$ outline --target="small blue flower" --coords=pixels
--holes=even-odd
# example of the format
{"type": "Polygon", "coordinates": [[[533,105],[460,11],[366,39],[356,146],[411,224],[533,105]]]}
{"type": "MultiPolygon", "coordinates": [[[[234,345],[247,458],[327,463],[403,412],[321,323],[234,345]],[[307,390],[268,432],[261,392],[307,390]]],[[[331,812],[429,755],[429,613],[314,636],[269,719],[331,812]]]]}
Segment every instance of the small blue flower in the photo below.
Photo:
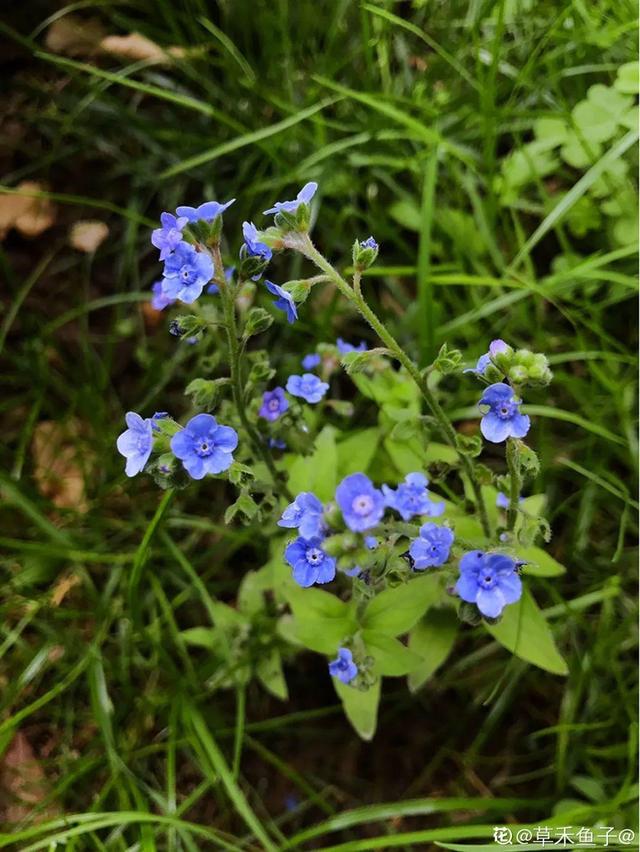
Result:
{"type": "Polygon", "coordinates": [[[530,426],[529,416],[521,414],[519,408],[521,401],[516,397],[512,388],[504,383],[496,383],[488,386],[478,404],[488,406],[489,410],[482,418],[480,426],[483,436],[489,441],[496,443],[504,442],[508,437],[522,438],[528,433],[530,426]]]}
{"type": "Polygon", "coordinates": [[[260,416],[269,421],[275,421],[288,409],[289,403],[285,396],[284,389],[280,387],[276,387],[271,391],[264,392],[262,405],[258,413],[260,416]]]}
{"type": "Polygon", "coordinates": [[[482,614],[491,618],[498,617],[506,605],[517,602],[522,594],[522,582],[516,571],[518,563],[510,557],[500,553],[487,553],[477,550],[465,554],[460,561],[460,576],[454,588],[461,599],[470,603],[475,603],[482,614]]]}
{"type": "Polygon", "coordinates": [[[217,424],[216,418],[209,414],[198,414],[189,421],[184,428],[173,436],[170,443],[171,449],[175,456],[182,461],[184,467],[192,478],[201,479],[207,474],[218,474],[228,469],[233,461],[232,453],[238,445],[238,435],[233,428],[217,424]]]}
{"type": "Polygon", "coordinates": [[[364,539],[365,546],[370,550],[376,549],[379,543],[378,539],[374,536],[365,536],[364,539]]]}
{"type": "MultiPolygon", "coordinates": [[[[504,509],[508,509],[510,503],[510,499],[507,495],[502,492],[498,492],[496,499],[496,507],[504,509]]],[[[519,504],[523,502],[524,499],[521,495],[518,500],[519,504]]]]}
{"type": "Polygon", "coordinates": [[[377,251],[379,248],[377,241],[370,235],[366,240],[360,241],[360,246],[363,250],[368,248],[373,249],[377,251]]]}
{"type": "Polygon", "coordinates": [[[313,369],[321,363],[322,359],[321,355],[316,353],[312,353],[305,356],[302,360],[301,364],[303,368],[307,371],[313,369]]]}
{"type": "Polygon", "coordinates": [[[309,203],[317,190],[318,184],[314,182],[309,182],[303,187],[297,195],[296,199],[292,201],[276,202],[273,207],[263,211],[265,215],[283,212],[295,212],[302,203],[309,203]]]}
{"type": "Polygon", "coordinates": [[[316,375],[309,373],[305,373],[301,376],[297,375],[290,376],[287,381],[286,389],[291,395],[305,399],[305,401],[312,404],[320,401],[325,395],[329,388],[329,384],[320,380],[316,375]]]}
{"type": "Polygon", "coordinates": [[[484,375],[485,371],[492,363],[492,359],[499,354],[507,351],[510,347],[506,342],[500,339],[496,339],[490,343],[489,351],[481,356],[478,360],[475,368],[468,368],[463,371],[465,373],[472,373],[478,375],[484,375]]]}
{"type": "Polygon", "coordinates": [[[175,300],[166,295],[163,290],[163,283],[161,279],[152,285],[152,292],[151,305],[155,310],[160,311],[173,304],[174,304],[175,300]]]}
{"type": "Polygon", "coordinates": [[[268,446],[273,449],[277,449],[282,450],[286,449],[287,446],[285,441],[278,438],[270,437],[268,441],[268,446]]]}
{"type": "Polygon", "coordinates": [[[270,247],[258,239],[259,231],[253,223],[245,221],[242,226],[244,240],[248,253],[253,256],[257,256],[267,261],[272,258],[272,251],[270,247]]]}
{"type": "Polygon", "coordinates": [[[370,479],[364,473],[354,473],[344,478],[337,488],[336,493],[336,500],[342,512],[346,524],[352,531],[361,532],[369,529],[377,525],[383,516],[385,509],[385,502],[382,492],[374,486],[370,479]]]}
{"type": "Polygon", "coordinates": [[[187,304],[193,303],[201,294],[204,287],[211,279],[214,273],[213,261],[207,252],[199,252],[191,245],[185,242],[181,242],[173,253],[166,259],[163,275],[162,290],[165,296],[173,299],[177,299],[187,304]]]}
{"type": "Polygon", "coordinates": [[[120,454],[126,458],[125,472],[128,477],[132,477],[142,471],[150,457],[153,446],[153,427],[151,418],[143,418],[135,412],[126,412],[125,419],[128,429],[121,433],[117,440],[117,448],[120,454]]]}
{"type": "Polygon", "coordinates": [[[348,342],[343,340],[342,338],[337,338],[336,345],[340,354],[344,354],[352,352],[362,352],[367,351],[367,345],[365,341],[362,341],[356,346],[348,342]]]}
{"type": "Polygon", "coordinates": [[[400,514],[404,521],[408,521],[416,515],[427,515],[431,517],[441,516],[445,509],[444,503],[431,501],[427,487],[429,482],[423,474],[416,472],[407,475],[402,483],[394,490],[385,485],[381,486],[388,507],[396,510],[400,514]]]}
{"type": "Polygon", "coordinates": [[[285,312],[289,323],[293,323],[298,317],[296,305],[291,294],[286,291],[281,287],[265,279],[264,284],[269,292],[279,297],[273,303],[276,308],[285,312]]]}
{"type": "Polygon", "coordinates": [[[151,242],[156,248],[160,249],[160,255],[159,259],[163,261],[175,250],[182,240],[182,230],[187,225],[188,219],[184,216],[177,217],[167,212],[163,212],[160,217],[162,227],[153,231],[151,238],[151,242]]]}
{"type": "Polygon", "coordinates": [[[441,566],[448,560],[451,546],[454,540],[454,534],[450,528],[430,523],[426,523],[420,528],[419,537],[411,541],[409,552],[413,562],[413,566],[415,570],[441,566]]]}
{"type": "Polygon", "coordinates": [[[188,206],[184,206],[178,207],[176,211],[179,217],[184,217],[190,222],[196,222],[200,220],[211,222],[220,215],[235,202],[235,198],[225,203],[221,204],[216,201],[205,202],[196,208],[188,206]]]}
{"type": "Polygon", "coordinates": [[[358,667],[353,661],[352,652],[347,648],[342,647],[338,649],[336,660],[330,662],[328,666],[330,675],[337,678],[344,683],[348,684],[355,678],[358,673],[358,667]]]}
{"type": "Polygon", "coordinates": [[[325,553],[322,549],[322,539],[318,538],[305,539],[300,537],[286,547],[285,552],[285,560],[293,569],[293,579],[304,588],[311,586],[315,583],[324,584],[334,579],[336,572],[336,560],[325,553]]]}
{"type": "Polygon", "coordinates": [[[323,519],[323,503],[311,492],[301,492],[292,503],[287,506],[278,522],[278,526],[291,529],[297,528],[302,539],[319,539],[325,535],[325,527],[323,519]]]}

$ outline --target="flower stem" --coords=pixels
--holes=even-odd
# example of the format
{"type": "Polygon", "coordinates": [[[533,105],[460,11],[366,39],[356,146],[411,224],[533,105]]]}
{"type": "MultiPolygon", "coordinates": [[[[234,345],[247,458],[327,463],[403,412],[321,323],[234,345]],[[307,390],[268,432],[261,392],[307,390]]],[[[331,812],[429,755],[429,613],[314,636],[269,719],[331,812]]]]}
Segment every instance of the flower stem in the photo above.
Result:
{"type": "Polygon", "coordinates": [[[522,479],[520,473],[520,467],[517,450],[517,445],[515,439],[509,438],[506,444],[506,458],[510,479],[510,486],[509,503],[507,511],[507,526],[509,531],[513,531],[517,520],[518,507],[522,485],[522,479]]]}
{"type": "MultiPolygon", "coordinates": [[[[428,386],[425,378],[421,375],[420,371],[364,299],[359,288],[353,289],[349,284],[315,247],[308,234],[287,235],[290,239],[284,241],[289,247],[300,251],[327,275],[346,299],[351,302],[413,379],[448,443],[457,450],[456,433],[435,395],[428,386]]],[[[472,486],[484,534],[489,538],[491,534],[491,528],[480,484],[476,477],[473,464],[468,456],[459,453],[464,471],[472,486]]]]}

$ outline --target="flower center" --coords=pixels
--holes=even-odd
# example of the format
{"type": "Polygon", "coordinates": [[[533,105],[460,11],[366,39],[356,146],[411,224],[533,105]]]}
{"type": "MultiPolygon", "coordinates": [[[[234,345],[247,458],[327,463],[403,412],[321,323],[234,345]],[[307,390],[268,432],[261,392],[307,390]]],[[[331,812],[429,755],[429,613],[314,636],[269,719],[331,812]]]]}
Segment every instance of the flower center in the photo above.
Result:
{"type": "Polygon", "coordinates": [[[195,451],[200,457],[204,457],[208,456],[212,453],[213,449],[211,442],[207,439],[200,439],[196,442],[195,451]]]}
{"type": "Polygon", "coordinates": [[[355,513],[362,516],[369,514],[373,507],[373,501],[370,495],[363,494],[365,495],[360,495],[355,498],[352,503],[352,508],[355,513]]]}
{"type": "Polygon", "coordinates": [[[269,410],[271,411],[275,411],[279,410],[279,402],[276,398],[269,400],[268,405],[269,410]]]}
{"type": "Polygon", "coordinates": [[[495,576],[488,572],[483,575],[480,578],[481,585],[486,589],[492,588],[495,584],[495,576]]]}
{"type": "Polygon", "coordinates": [[[306,554],[306,558],[308,562],[312,565],[317,565],[322,561],[323,557],[323,552],[318,548],[313,547],[307,550],[306,554]]]}
{"type": "Polygon", "coordinates": [[[180,278],[181,277],[183,281],[188,282],[191,277],[191,271],[189,267],[182,267],[180,274],[180,278]]]}
{"type": "Polygon", "coordinates": [[[499,405],[496,412],[501,419],[507,419],[513,416],[516,409],[516,404],[512,402],[504,402],[499,405]]]}

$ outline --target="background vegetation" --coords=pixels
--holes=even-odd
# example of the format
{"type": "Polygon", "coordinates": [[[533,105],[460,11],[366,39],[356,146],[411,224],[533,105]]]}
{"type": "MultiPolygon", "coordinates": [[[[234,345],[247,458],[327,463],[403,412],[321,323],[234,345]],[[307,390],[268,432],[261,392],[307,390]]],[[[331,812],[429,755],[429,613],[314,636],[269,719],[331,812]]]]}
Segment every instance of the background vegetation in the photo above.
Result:
{"type": "MultiPolygon", "coordinates": [[[[411,2],[145,0],[29,4],[4,13],[0,219],[2,430],[0,488],[0,745],[5,831],[0,846],[44,850],[57,837],[71,850],[263,848],[422,849],[433,843],[488,838],[493,824],[562,822],[562,811],[582,807],[583,823],[635,827],[636,709],[636,202],[635,177],[636,9],[626,0],[411,2]],[[311,179],[321,184],[315,242],[345,265],[353,239],[373,233],[383,248],[368,288],[404,345],[424,361],[445,339],[475,359],[495,336],[549,355],[556,375],[550,390],[531,400],[532,440],[543,460],[535,492],[546,494],[554,533],[549,552],[567,568],[565,576],[534,584],[570,668],[566,679],[533,669],[468,629],[439,675],[412,697],[401,682],[384,694],[377,737],[361,743],[343,718],[322,660],[305,654],[286,668],[290,699],[278,702],[253,683],[246,692],[210,692],[208,655],[186,646],[179,631],[204,622],[209,598],[233,602],[241,575],[266,562],[265,541],[255,528],[222,524],[230,494],[208,482],[183,492],[159,520],[160,491],[145,477],[126,484],[114,444],[125,411],[186,410],[182,392],[197,354],[167,333],[166,321],[144,305],[159,269],[148,235],[161,211],[207,199],[242,199],[225,217],[227,234],[237,234],[246,210],[260,211],[311,179]],[[93,252],[70,245],[69,228],[87,218],[107,224],[110,234],[93,252]],[[143,541],[149,561],[133,621],[126,585],[143,541]]],[[[369,335],[328,291],[305,309],[294,331],[275,325],[269,345],[289,360],[340,334],[354,340],[369,335]]],[[[456,380],[445,386],[460,429],[472,429],[477,386],[456,380]]],[[[283,256],[273,274],[276,282],[296,276],[295,260],[283,256]]]]}

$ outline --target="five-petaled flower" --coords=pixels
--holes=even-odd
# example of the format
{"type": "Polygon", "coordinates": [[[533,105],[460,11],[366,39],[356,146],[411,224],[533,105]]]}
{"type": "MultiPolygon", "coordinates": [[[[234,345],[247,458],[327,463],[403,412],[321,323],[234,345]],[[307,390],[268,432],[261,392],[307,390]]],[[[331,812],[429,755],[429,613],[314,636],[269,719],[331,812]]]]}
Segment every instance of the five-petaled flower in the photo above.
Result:
{"type": "Polygon", "coordinates": [[[276,202],[273,207],[263,211],[265,215],[286,212],[288,213],[295,212],[302,203],[308,204],[314,196],[319,184],[315,182],[308,182],[298,193],[295,200],[280,202],[276,202]]]}
{"type": "Polygon", "coordinates": [[[296,305],[291,294],[286,291],[281,287],[265,279],[264,283],[268,291],[278,297],[273,303],[276,308],[285,312],[289,323],[293,323],[298,317],[296,305]]]}
{"type": "Polygon", "coordinates": [[[286,547],[285,552],[285,560],[293,568],[293,579],[301,586],[305,588],[317,583],[321,584],[329,582],[334,579],[336,572],[336,560],[324,552],[322,548],[322,539],[318,537],[307,539],[300,537],[286,547]]]}
{"type": "Polygon", "coordinates": [[[358,667],[354,662],[351,650],[347,648],[342,647],[338,649],[336,660],[330,661],[328,666],[330,675],[337,678],[342,682],[346,684],[350,683],[358,674],[358,667]]]}
{"type": "Polygon", "coordinates": [[[381,486],[385,497],[386,505],[399,513],[405,522],[417,515],[427,515],[431,517],[441,516],[445,509],[444,503],[432,501],[427,489],[428,479],[421,473],[415,472],[407,475],[404,481],[394,490],[385,485],[381,486]]]}
{"type": "Polygon", "coordinates": [[[238,445],[238,435],[233,428],[218,424],[216,418],[209,414],[198,414],[189,421],[184,428],[173,436],[170,443],[171,449],[175,456],[182,461],[184,467],[192,478],[201,479],[207,474],[218,474],[228,469],[233,461],[232,453],[238,445]]]}
{"type": "Polygon", "coordinates": [[[191,245],[185,242],[181,242],[176,249],[166,260],[163,273],[162,290],[165,296],[173,299],[177,299],[187,304],[193,303],[201,294],[204,287],[211,279],[214,273],[213,261],[207,252],[199,252],[191,245]]]}
{"type": "Polygon", "coordinates": [[[346,524],[352,531],[361,532],[376,526],[382,518],[385,510],[385,501],[381,490],[376,488],[368,477],[362,473],[354,473],[344,478],[337,488],[336,493],[336,500],[342,512],[346,524]]]}
{"type": "Polygon", "coordinates": [[[152,231],[151,242],[156,248],[160,249],[160,255],[159,259],[163,261],[174,251],[182,240],[182,230],[187,225],[188,219],[184,216],[177,217],[172,214],[167,212],[163,212],[160,218],[162,227],[152,231]]]}
{"type": "Polygon", "coordinates": [[[488,352],[479,357],[475,368],[468,368],[462,371],[465,373],[472,373],[478,375],[484,375],[485,371],[492,363],[492,359],[499,354],[506,352],[510,349],[509,345],[502,339],[496,339],[491,342],[488,352]]]}
{"type": "Polygon", "coordinates": [[[272,258],[272,249],[258,238],[259,232],[255,225],[251,222],[245,221],[242,226],[243,235],[248,254],[259,257],[267,261],[272,258]]]}
{"type": "Polygon", "coordinates": [[[454,589],[461,599],[467,602],[476,604],[482,614],[491,618],[498,617],[506,605],[517,602],[522,594],[522,582],[516,570],[518,563],[509,556],[499,553],[486,553],[478,549],[465,554],[460,561],[460,575],[454,589]]]}
{"type": "Polygon", "coordinates": [[[262,405],[258,415],[269,421],[275,421],[288,409],[289,403],[285,395],[283,387],[277,387],[270,391],[264,392],[262,405]]]}
{"type": "Polygon", "coordinates": [[[196,208],[188,206],[181,206],[177,208],[177,213],[179,217],[184,217],[190,222],[196,222],[202,220],[207,222],[211,222],[220,215],[235,202],[236,198],[222,204],[216,201],[205,202],[196,208]]]}
{"type": "Polygon", "coordinates": [[[307,402],[313,404],[319,402],[325,395],[329,388],[329,384],[320,380],[316,375],[309,373],[305,373],[301,376],[297,375],[293,375],[288,378],[286,386],[286,390],[292,395],[302,398],[307,402]]]}
{"type": "Polygon", "coordinates": [[[367,351],[367,345],[365,341],[362,341],[356,346],[346,341],[341,338],[337,338],[336,345],[340,354],[346,354],[352,352],[360,352],[367,351]]]}
{"type": "Polygon", "coordinates": [[[413,569],[418,570],[441,566],[448,560],[451,546],[454,540],[454,533],[450,528],[429,522],[423,525],[420,529],[419,536],[411,541],[409,552],[413,562],[413,569]]]}
{"type": "Polygon", "coordinates": [[[309,370],[313,369],[321,363],[322,359],[320,354],[316,353],[311,353],[303,357],[301,364],[305,370],[309,370]]]}
{"type": "Polygon", "coordinates": [[[522,402],[515,394],[512,388],[505,383],[496,383],[488,386],[478,404],[488,406],[489,410],[482,418],[480,426],[483,436],[488,440],[494,443],[505,441],[508,437],[517,438],[522,438],[528,433],[530,426],[530,420],[528,416],[520,413],[519,407],[522,402]]]}
{"type": "Polygon", "coordinates": [[[292,503],[287,506],[278,522],[278,526],[291,529],[297,528],[301,537],[305,539],[320,538],[325,534],[325,527],[323,519],[323,504],[316,495],[311,492],[301,492],[292,503]]]}
{"type": "Polygon", "coordinates": [[[151,418],[143,418],[135,412],[126,412],[125,419],[128,429],[121,433],[117,440],[117,448],[120,454],[126,458],[125,474],[131,478],[143,470],[151,454],[153,446],[153,424],[151,418]]]}
{"type": "Polygon", "coordinates": [[[175,300],[164,293],[162,280],[158,280],[152,286],[152,290],[151,307],[158,311],[161,311],[175,302],[175,300]]]}

